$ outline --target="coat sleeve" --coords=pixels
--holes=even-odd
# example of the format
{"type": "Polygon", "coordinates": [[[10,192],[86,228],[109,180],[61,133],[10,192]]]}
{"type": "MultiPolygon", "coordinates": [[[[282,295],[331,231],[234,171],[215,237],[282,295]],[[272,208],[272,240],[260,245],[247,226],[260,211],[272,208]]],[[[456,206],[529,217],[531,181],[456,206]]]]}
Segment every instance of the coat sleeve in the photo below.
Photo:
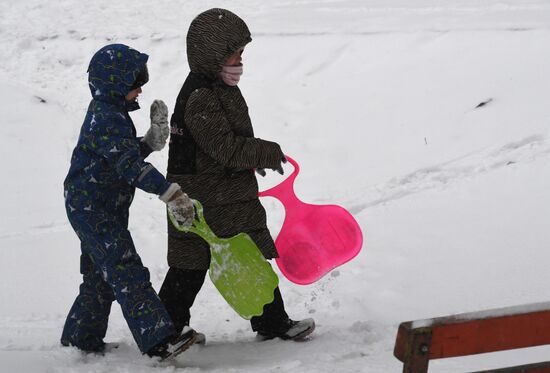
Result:
{"type": "Polygon", "coordinates": [[[153,165],[143,160],[147,153],[143,148],[139,138],[133,133],[132,126],[123,119],[118,119],[115,114],[102,123],[98,123],[93,129],[93,137],[92,146],[96,152],[106,160],[117,174],[129,184],[150,193],[161,195],[167,190],[170,184],[160,172],[153,165]]]}
{"type": "Polygon", "coordinates": [[[210,89],[198,89],[191,94],[187,103],[185,117],[186,124],[193,138],[199,147],[207,154],[225,167],[248,169],[257,168],[274,168],[278,167],[284,155],[277,143],[253,137],[247,137],[236,135],[232,130],[225,113],[218,99],[210,89]]]}
{"type": "Polygon", "coordinates": [[[153,150],[146,142],[142,141],[143,137],[138,137],[137,140],[139,141],[140,149],[140,154],[143,158],[147,158],[153,151],[153,150]]]}

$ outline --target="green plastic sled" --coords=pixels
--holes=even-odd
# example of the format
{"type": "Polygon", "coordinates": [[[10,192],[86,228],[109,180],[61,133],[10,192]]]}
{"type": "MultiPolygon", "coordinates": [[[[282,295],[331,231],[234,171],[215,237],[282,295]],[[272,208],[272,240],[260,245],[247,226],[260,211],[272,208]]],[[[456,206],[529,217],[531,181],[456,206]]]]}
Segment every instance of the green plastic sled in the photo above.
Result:
{"type": "Polygon", "coordinates": [[[260,251],[257,246],[248,234],[242,233],[230,238],[220,238],[215,235],[205,221],[202,205],[197,200],[192,200],[196,211],[196,217],[191,226],[185,227],[179,224],[175,217],[168,211],[169,218],[176,229],[183,232],[191,232],[197,234],[209,244],[211,253],[209,273],[212,282],[229,305],[244,319],[249,319],[254,316],[262,315],[264,305],[270,303],[274,300],[274,291],[278,284],[278,277],[260,251]]]}

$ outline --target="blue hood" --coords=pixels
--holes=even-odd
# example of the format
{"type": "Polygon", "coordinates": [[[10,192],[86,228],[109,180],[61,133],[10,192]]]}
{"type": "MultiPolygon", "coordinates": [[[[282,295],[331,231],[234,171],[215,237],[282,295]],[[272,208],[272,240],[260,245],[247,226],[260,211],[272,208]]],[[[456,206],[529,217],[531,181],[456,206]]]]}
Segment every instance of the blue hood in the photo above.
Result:
{"type": "Polygon", "coordinates": [[[146,64],[149,56],[122,44],[112,44],[104,47],[95,53],[90,62],[88,69],[88,80],[91,93],[94,99],[127,107],[128,111],[134,110],[139,108],[138,102],[126,103],[125,96],[132,90],[147,83],[147,78],[135,85],[136,81],[147,72],[146,64]]]}

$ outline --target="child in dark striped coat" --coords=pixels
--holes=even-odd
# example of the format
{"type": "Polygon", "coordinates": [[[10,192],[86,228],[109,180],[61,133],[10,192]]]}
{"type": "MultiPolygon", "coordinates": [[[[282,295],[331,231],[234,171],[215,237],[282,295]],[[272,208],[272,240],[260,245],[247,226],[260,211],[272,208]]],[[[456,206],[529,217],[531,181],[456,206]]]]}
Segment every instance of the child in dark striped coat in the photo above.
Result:
{"type": "MultiPolygon", "coordinates": [[[[190,72],[177,98],[174,112],[172,117],[167,179],[181,185],[191,198],[199,200],[203,204],[206,221],[218,237],[230,237],[242,232],[249,234],[267,259],[279,257],[266,224],[266,213],[258,198],[258,184],[253,170],[273,169],[283,173],[282,163],[286,161],[280,146],[276,143],[255,137],[247,106],[238,85],[243,70],[242,55],[245,47],[252,39],[247,26],[243,20],[233,13],[224,9],[211,9],[200,14],[192,21],[187,36],[187,54],[190,72]]],[[[196,235],[176,231],[168,222],[168,263],[170,267],[159,294],[178,329],[188,325],[190,320],[190,308],[202,286],[210,263],[208,244],[196,235]]],[[[251,327],[262,338],[302,339],[313,331],[315,324],[312,319],[297,321],[291,320],[286,313],[279,288],[276,288],[273,303],[266,305],[262,315],[251,319],[251,327]]]]}

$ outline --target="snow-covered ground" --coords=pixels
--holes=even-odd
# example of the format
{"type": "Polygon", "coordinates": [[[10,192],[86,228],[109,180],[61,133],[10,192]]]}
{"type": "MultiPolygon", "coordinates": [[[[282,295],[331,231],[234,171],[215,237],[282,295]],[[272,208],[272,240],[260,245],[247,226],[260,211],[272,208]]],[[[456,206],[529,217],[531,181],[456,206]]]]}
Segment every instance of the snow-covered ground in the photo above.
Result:
{"type": "MultiPolygon", "coordinates": [[[[398,324],[404,321],[550,300],[550,232],[550,2],[543,0],[288,0],[269,2],[257,0],[176,2],[167,0],[122,2],[65,0],[57,2],[0,0],[0,103],[0,159],[3,177],[0,186],[0,372],[400,372],[401,366],[392,353],[398,324]],[[257,136],[280,142],[284,151],[300,162],[302,170],[296,185],[298,196],[310,203],[340,203],[354,213],[365,234],[365,245],[358,257],[311,286],[294,285],[281,277],[281,289],[291,318],[315,317],[319,327],[309,342],[256,341],[247,321],[239,318],[224,302],[208,281],[193,307],[192,326],[208,335],[207,347],[194,347],[171,364],[159,364],[139,354],[118,308],[114,304],[107,340],[122,342],[118,350],[105,356],[87,356],[59,345],[61,327],[79,286],[79,243],[64,215],[62,183],[90,95],[86,81],[87,62],[95,51],[109,42],[125,43],[149,54],[151,80],[140,99],[146,109],[155,98],[163,98],[171,108],[188,70],[185,55],[185,36],[189,23],[197,13],[215,6],[231,9],[247,21],[254,39],[244,53],[245,74],[240,85],[248,103],[257,136]]],[[[130,229],[157,290],[167,269],[164,210],[157,198],[139,191],[131,212],[130,229]]],[[[430,372],[472,371],[549,359],[550,347],[432,362],[430,372]]],[[[264,199],[274,235],[284,219],[281,206],[273,199],[264,199]]],[[[132,114],[140,134],[148,127],[148,109],[132,114]]],[[[161,171],[166,169],[167,150],[149,158],[161,171]]],[[[260,181],[265,188],[283,179],[275,173],[260,181]]]]}

